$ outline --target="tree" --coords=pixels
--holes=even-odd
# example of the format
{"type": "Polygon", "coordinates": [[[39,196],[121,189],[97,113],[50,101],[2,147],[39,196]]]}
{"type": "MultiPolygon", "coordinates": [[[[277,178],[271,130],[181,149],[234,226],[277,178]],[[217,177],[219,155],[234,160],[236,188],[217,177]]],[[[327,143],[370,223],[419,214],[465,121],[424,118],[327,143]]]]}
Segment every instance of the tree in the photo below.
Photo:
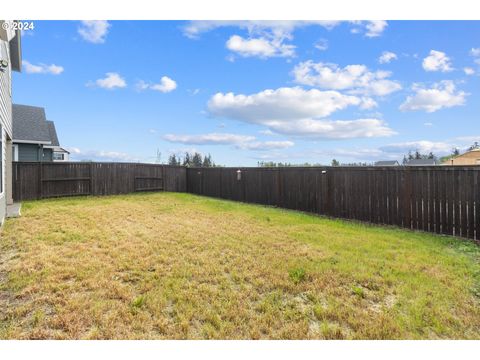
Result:
{"type": "Polygon", "coordinates": [[[185,156],[183,162],[183,166],[189,167],[192,166],[192,162],[190,154],[187,152],[186,151],[185,156]]]}
{"type": "Polygon", "coordinates": [[[155,162],[156,164],[160,164],[161,162],[161,153],[158,148],[156,154],[156,158],[155,162]]]}
{"type": "Polygon", "coordinates": [[[197,167],[202,167],[202,155],[199,153],[195,152],[192,158],[192,166],[197,167]]]}
{"type": "Polygon", "coordinates": [[[473,143],[468,149],[468,151],[470,151],[480,148],[480,146],[478,142],[477,141],[473,143]]]}
{"type": "Polygon", "coordinates": [[[168,164],[171,165],[176,166],[180,165],[180,159],[177,160],[176,156],[177,155],[174,154],[170,155],[170,156],[168,160],[168,164]]]}
{"type": "Polygon", "coordinates": [[[202,167],[211,167],[213,166],[211,158],[211,155],[209,154],[205,156],[204,157],[202,167]]]}
{"type": "Polygon", "coordinates": [[[340,166],[339,160],[338,162],[336,159],[333,159],[331,163],[331,166],[340,166]]]}

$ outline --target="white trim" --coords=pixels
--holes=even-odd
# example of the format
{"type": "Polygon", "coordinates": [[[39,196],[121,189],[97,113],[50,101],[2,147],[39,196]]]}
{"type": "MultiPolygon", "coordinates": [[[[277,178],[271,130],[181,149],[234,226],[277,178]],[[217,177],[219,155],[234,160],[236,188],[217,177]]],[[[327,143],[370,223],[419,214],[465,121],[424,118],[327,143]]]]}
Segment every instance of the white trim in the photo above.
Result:
{"type": "Polygon", "coordinates": [[[31,140],[19,140],[13,139],[12,142],[17,143],[34,144],[38,144],[45,145],[43,144],[50,145],[51,143],[51,141],[47,141],[31,140]]]}
{"type": "Polygon", "coordinates": [[[18,161],[18,144],[12,144],[12,155],[13,159],[11,160],[15,161],[18,161]]]}

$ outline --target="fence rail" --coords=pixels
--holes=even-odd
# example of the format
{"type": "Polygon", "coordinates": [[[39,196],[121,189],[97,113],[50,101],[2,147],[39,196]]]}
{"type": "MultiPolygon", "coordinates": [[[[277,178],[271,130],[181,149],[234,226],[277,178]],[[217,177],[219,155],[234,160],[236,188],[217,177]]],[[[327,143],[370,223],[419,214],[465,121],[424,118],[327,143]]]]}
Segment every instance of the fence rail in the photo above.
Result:
{"type": "Polygon", "coordinates": [[[239,201],[269,205],[298,210],[341,218],[354,219],[379,224],[395,225],[401,227],[480,240],[480,166],[438,166],[434,167],[341,167],[275,168],[187,168],[187,190],[191,193],[239,201]]]}
{"type": "Polygon", "coordinates": [[[137,191],[157,191],[161,190],[182,192],[186,192],[186,169],[181,167],[152,164],[118,163],[84,162],[53,163],[25,162],[13,162],[13,197],[16,201],[65,196],[125,194],[137,191]]]}

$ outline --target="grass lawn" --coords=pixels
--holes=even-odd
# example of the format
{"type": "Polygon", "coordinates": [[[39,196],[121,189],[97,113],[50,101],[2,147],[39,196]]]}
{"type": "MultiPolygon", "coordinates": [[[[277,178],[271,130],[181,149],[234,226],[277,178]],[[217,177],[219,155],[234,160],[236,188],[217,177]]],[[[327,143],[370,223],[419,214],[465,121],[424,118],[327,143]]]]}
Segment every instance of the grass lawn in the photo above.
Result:
{"type": "Polygon", "coordinates": [[[464,240],[330,219],[284,210],[174,193],[155,193],[120,196],[69,198],[23,203],[22,218],[8,220],[0,233],[0,338],[111,339],[151,339],[155,338],[194,339],[216,338],[269,339],[289,339],[480,338],[480,248],[464,240]]]}

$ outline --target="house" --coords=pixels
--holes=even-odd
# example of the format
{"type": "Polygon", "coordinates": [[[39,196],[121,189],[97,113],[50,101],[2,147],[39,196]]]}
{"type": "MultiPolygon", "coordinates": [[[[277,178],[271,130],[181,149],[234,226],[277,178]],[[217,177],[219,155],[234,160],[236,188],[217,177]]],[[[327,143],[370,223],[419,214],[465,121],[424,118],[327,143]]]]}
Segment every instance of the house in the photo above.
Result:
{"type": "Polygon", "coordinates": [[[463,154],[453,157],[443,162],[442,161],[442,165],[480,165],[480,148],[475,148],[473,149],[468,151],[463,154]]]}
{"type": "Polygon", "coordinates": [[[374,166],[399,166],[399,162],[395,160],[387,161],[378,161],[374,163],[374,166]]]}
{"type": "Polygon", "coordinates": [[[436,159],[432,159],[428,158],[426,159],[415,159],[409,160],[406,164],[405,162],[405,166],[433,166],[437,165],[437,163],[436,159]]]}
{"type": "Polygon", "coordinates": [[[56,161],[69,161],[69,152],[60,146],[56,131],[54,122],[46,120],[45,109],[41,107],[13,104],[13,161],[47,162],[56,161]]]}
{"type": "Polygon", "coordinates": [[[13,204],[12,191],[12,141],[13,137],[12,124],[12,71],[21,71],[21,36],[19,30],[12,30],[14,21],[8,21],[0,20],[0,226],[6,215],[7,204],[13,204]]]}

